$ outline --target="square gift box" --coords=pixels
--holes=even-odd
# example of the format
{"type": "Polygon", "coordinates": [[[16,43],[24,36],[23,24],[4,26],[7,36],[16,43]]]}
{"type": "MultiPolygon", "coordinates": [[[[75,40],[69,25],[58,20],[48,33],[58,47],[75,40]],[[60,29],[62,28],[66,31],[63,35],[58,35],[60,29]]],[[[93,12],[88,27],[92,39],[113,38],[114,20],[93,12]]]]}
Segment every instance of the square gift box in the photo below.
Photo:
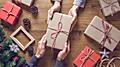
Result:
{"type": "Polygon", "coordinates": [[[77,57],[73,62],[74,65],[78,67],[92,67],[96,64],[94,63],[98,63],[96,62],[100,59],[100,55],[98,54],[93,50],[86,46],[80,53],[77,57]]]}
{"type": "Polygon", "coordinates": [[[59,13],[54,13],[53,19],[49,22],[46,34],[48,35],[46,35],[47,41],[47,46],[58,49],[63,49],[64,47],[64,45],[68,38],[70,30],[72,23],[72,16],[67,15],[59,13]]]}
{"type": "Polygon", "coordinates": [[[120,11],[120,8],[118,0],[99,0],[100,5],[103,13],[105,17],[106,16],[110,16],[108,15],[114,16],[112,15],[120,11]]]}
{"type": "Polygon", "coordinates": [[[86,29],[84,33],[86,35],[91,38],[97,42],[111,51],[113,51],[119,42],[120,40],[120,31],[116,28],[107,22],[97,16],[96,15],[86,29]]]}
{"type": "Polygon", "coordinates": [[[0,9],[0,19],[6,22],[7,23],[12,25],[15,24],[15,23],[17,20],[21,12],[21,8],[14,4],[10,2],[6,2],[3,7],[3,8],[0,9]]]}

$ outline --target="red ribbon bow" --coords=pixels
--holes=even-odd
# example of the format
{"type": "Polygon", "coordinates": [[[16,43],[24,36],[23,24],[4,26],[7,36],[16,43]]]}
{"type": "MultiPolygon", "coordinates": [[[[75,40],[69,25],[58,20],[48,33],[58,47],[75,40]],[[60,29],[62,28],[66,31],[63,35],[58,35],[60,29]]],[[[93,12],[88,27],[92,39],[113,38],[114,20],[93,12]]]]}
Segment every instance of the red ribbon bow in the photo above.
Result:
{"type": "Polygon", "coordinates": [[[94,59],[90,57],[94,52],[94,51],[88,48],[86,49],[88,54],[87,54],[82,51],[82,52],[84,55],[84,57],[82,57],[81,56],[80,61],[82,61],[82,65],[81,63],[80,67],[83,67],[84,63],[89,59],[90,59],[95,62],[97,61],[95,60],[94,59]]]}
{"type": "Polygon", "coordinates": [[[106,41],[107,39],[110,44],[111,42],[110,34],[109,33],[110,29],[109,25],[105,24],[104,20],[103,22],[102,20],[102,25],[104,30],[103,34],[104,32],[104,37],[102,41],[101,42],[102,45],[104,45],[106,41]]]}
{"type": "Polygon", "coordinates": [[[2,8],[2,10],[6,12],[8,16],[4,18],[6,19],[4,20],[7,20],[10,15],[15,16],[13,17],[18,17],[16,16],[12,13],[12,11],[14,7],[14,5],[12,5],[12,7],[8,12],[6,9],[2,8]]]}
{"type": "Polygon", "coordinates": [[[68,35],[69,32],[63,31],[62,32],[62,28],[63,26],[61,21],[62,17],[62,15],[58,24],[58,28],[57,29],[49,28],[50,29],[56,31],[51,34],[51,38],[54,39],[52,46],[53,47],[55,47],[55,42],[57,38],[57,35],[58,37],[59,33],[63,33],[67,35],[68,35]]]}

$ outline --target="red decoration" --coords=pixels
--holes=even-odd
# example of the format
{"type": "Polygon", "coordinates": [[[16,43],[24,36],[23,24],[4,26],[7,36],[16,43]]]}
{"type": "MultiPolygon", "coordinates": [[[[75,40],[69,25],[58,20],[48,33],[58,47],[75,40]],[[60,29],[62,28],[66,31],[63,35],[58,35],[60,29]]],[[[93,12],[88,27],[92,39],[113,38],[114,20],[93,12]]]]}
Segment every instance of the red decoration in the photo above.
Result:
{"type": "Polygon", "coordinates": [[[100,59],[100,55],[99,55],[96,53],[94,53],[96,52],[88,47],[85,47],[84,50],[81,51],[79,55],[73,62],[73,64],[74,64],[78,67],[93,67],[98,60],[100,59]]]}
{"type": "Polygon", "coordinates": [[[14,4],[10,2],[6,2],[3,7],[0,11],[0,19],[1,19],[7,23],[12,25],[17,21],[18,17],[19,16],[21,12],[21,8],[14,4]]]}

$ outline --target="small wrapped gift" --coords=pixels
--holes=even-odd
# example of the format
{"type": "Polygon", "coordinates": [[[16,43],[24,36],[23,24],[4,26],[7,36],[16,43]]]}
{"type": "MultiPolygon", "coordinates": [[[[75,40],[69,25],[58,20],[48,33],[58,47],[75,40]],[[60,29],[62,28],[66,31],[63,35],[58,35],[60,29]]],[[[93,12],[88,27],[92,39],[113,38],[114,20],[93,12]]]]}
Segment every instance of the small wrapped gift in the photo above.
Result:
{"type": "Polygon", "coordinates": [[[64,45],[67,40],[71,26],[72,22],[72,16],[69,16],[64,14],[58,13],[54,13],[53,19],[49,22],[46,34],[47,34],[46,38],[47,36],[47,46],[52,47],[58,49],[63,49],[64,47],[64,45]]]}
{"type": "Polygon", "coordinates": [[[99,0],[100,5],[103,13],[105,17],[106,16],[110,16],[108,15],[114,16],[112,15],[120,11],[120,7],[118,1],[119,0],[99,0]]]}
{"type": "Polygon", "coordinates": [[[0,9],[0,19],[6,22],[7,22],[7,23],[12,25],[15,24],[15,23],[17,20],[21,12],[21,8],[14,4],[10,2],[6,2],[3,7],[3,8],[0,9]]]}
{"type": "Polygon", "coordinates": [[[86,29],[84,33],[86,35],[93,39],[103,46],[112,51],[113,51],[119,42],[120,40],[120,34],[119,36],[120,32],[117,28],[116,28],[110,24],[103,20],[97,16],[96,15],[86,29]]]}
{"type": "Polygon", "coordinates": [[[93,50],[86,46],[80,53],[77,57],[73,62],[74,65],[78,67],[93,67],[98,60],[100,59],[100,55],[99,55],[93,50]]]}
{"type": "Polygon", "coordinates": [[[32,5],[34,1],[35,0],[18,0],[18,3],[25,5],[29,7],[32,6],[32,5]]]}

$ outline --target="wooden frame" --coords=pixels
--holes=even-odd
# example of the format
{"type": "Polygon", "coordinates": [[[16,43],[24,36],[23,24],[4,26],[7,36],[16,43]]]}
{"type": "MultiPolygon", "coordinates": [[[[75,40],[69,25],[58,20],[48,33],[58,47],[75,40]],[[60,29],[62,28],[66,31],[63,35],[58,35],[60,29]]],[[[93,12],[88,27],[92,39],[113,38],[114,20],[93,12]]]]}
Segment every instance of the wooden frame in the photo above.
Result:
{"type": "Polygon", "coordinates": [[[12,33],[10,37],[12,38],[14,42],[18,44],[21,49],[24,50],[31,44],[36,40],[24,29],[21,25],[16,31],[12,33]],[[30,40],[30,42],[24,46],[22,46],[24,45],[20,43],[19,40],[18,41],[15,37],[15,35],[19,33],[19,31],[22,31],[30,40]]]}

